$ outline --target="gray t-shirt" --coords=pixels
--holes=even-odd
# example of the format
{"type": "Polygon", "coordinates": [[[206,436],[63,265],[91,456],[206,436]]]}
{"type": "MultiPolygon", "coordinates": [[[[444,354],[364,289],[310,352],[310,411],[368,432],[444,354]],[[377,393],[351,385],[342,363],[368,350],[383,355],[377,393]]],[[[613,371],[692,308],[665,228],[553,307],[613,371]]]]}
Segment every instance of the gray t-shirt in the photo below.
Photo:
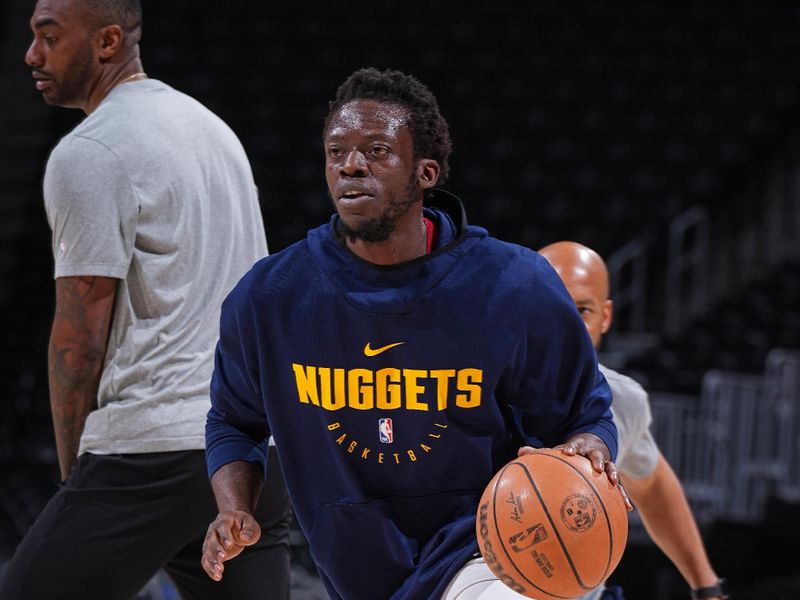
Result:
{"type": "Polygon", "coordinates": [[[89,414],[78,453],[132,453],[203,449],[205,420],[210,405],[209,386],[219,328],[219,310],[223,298],[253,263],[268,253],[256,186],[245,151],[233,131],[200,103],[157,80],[147,79],[115,86],[99,106],[57,144],[49,156],[44,178],[45,207],[51,228],[56,277],[100,276],[120,278],[104,367],[98,391],[98,409],[89,414]]]}
{"type": "Polygon", "coordinates": [[[652,417],[647,393],[640,384],[631,378],[601,365],[600,369],[612,390],[612,402],[611,409],[618,432],[619,443],[617,458],[615,463],[622,477],[639,479],[649,476],[655,469],[659,455],[659,450],[650,430],[652,417]]]}
{"type": "MultiPolygon", "coordinates": [[[[600,370],[605,377],[612,391],[612,402],[611,409],[618,432],[618,450],[616,464],[624,483],[624,477],[640,479],[650,475],[655,469],[659,455],[659,449],[649,429],[652,419],[647,393],[640,384],[631,378],[599,364],[600,370]]],[[[602,585],[591,592],[582,596],[578,600],[599,600],[606,585],[602,585]]]]}

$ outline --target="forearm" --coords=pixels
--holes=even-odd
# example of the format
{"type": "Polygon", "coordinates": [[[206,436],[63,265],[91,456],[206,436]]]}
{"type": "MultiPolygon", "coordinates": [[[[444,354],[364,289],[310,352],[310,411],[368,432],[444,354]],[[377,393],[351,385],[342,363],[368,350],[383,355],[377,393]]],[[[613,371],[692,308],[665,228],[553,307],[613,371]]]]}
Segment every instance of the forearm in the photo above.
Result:
{"type": "Polygon", "coordinates": [[[102,278],[89,277],[58,279],[56,285],[56,309],[48,349],[48,369],[50,400],[61,478],[65,479],[76,462],[80,438],[87,416],[97,405],[97,393],[107,345],[116,280],[102,278]]]}
{"type": "Polygon", "coordinates": [[[73,354],[72,361],[66,360],[70,351],[59,345],[51,336],[48,356],[48,366],[50,401],[61,479],[65,480],[77,460],[80,439],[87,416],[96,406],[96,399],[99,382],[99,372],[89,366],[95,362],[90,359],[85,361],[73,354]],[[81,363],[85,368],[78,367],[70,362],[81,363]]]}
{"type": "Polygon", "coordinates": [[[639,512],[646,530],[654,541],[680,572],[692,589],[714,584],[718,578],[710,563],[697,525],[679,480],[665,459],[660,456],[654,473],[643,480],[623,479],[623,483],[639,512]]]}
{"type": "Polygon", "coordinates": [[[211,482],[219,512],[234,511],[241,511],[252,514],[255,510],[263,483],[262,467],[254,463],[243,461],[235,461],[224,465],[217,470],[211,478],[211,482]]]}
{"type": "Polygon", "coordinates": [[[263,478],[261,465],[239,460],[224,464],[213,473],[211,481],[219,512],[217,516],[209,526],[203,545],[201,564],[208,575],[217,582],[222,579],[225,568],[223,563],[239,555],[246,547],[254,544],[261,538],[261,527],[253,516],[260,492],[263,478]]]}

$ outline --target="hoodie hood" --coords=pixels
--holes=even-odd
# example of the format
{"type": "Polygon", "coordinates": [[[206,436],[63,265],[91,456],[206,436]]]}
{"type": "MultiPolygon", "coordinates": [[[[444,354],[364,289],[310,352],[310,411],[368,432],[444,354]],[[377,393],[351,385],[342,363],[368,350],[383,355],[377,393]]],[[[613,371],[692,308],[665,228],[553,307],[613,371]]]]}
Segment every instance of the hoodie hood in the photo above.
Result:
{"type": "Polygon", "coordinates": [[[484,228],[468,225],[463,204],[456,196],[443,190],[433,190],[425,200],[424,216],[434,222],[437,234],[431,253],[410,261],[394,265],[376,265],[358,258],[347,248],[337,229],[338,215],[333,215],[329,223],[310,231],[308,237],[309,248],[313,259],[329,280],[353,307],[373,313],[390,314],[403,314],[412,311],[431,289],[451,272],[476,243],[489,234],[484,228]]]}

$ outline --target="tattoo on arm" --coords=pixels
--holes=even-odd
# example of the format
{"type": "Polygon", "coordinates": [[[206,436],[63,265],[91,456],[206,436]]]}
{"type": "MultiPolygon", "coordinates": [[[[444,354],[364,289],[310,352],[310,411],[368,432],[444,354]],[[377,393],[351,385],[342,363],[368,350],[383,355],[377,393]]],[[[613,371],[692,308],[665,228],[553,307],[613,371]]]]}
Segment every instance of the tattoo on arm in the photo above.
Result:
{"type": "Polygon", "coordinates": [[[66,277],[56,279],[56,305],[48,352],[48,370],[51,407],[61,476],[64,480],[76,462],[79,442],[87,416],[97,405],[97,392],[108,342],[117,278],[93,277],[66,277]]]}

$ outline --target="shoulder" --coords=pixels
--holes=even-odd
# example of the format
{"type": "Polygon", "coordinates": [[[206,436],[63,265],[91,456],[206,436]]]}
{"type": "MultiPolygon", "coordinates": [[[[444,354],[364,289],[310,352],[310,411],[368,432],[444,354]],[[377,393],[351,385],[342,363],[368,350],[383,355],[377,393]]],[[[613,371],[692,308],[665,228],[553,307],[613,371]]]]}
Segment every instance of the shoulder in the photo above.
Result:
{"type": "Polygon", "coordinates": [[[314,266],[308,247],[307,240],[302,240],[282,250],[258,260],[240,279],[229,294],[224,303],[227,310],[239,311],[252,305],[260,306],[266,303],[273,307],[282,302],[291,302],[297,295],[308,289],[314,266]]]}
{"type": "Polygon", "coordinates": [[[640,395],[647,396],[646,392],[640,383],[634,379],[604,365],[599,364],[600,371],[601,371],[611,386],[612,382],[617,387],[626,391],[640,395]]]}
{"type": "Polygon", "coordinates": [[[44,184],[46,193],[60,195],[73,193],[80,194],[91,194],[101,183],[124,176],[126,172],[125,164],[119,158],[107,145],[100,141],[82,134],[80,130],[74,130],[62,138],[50,151],[44,171],[44,184]]]}
{"type": "Polygon", "coordinates": [[[77,164],[82,173],[112,175],[106,171],[109,162],[116,162],[118,167],[125,169],[126,161],[121,159],[119,150],[132,139],[141,135],[142,128],[150,127],[147,118],[121,118],[122,105],[132,103],[114,95],[118,92],[116,87],[94,112],[88,115],[58,141],[49,154],[47,167],[49,169],[77,164]]]}
{"type": "Polygon", "coordinates": [[[600,370],[606,378],[612,393],[611,411],[618,429],[619,441],[619,448],[616,465],[623,474],[638,479],[648,476],[655,468],[658,457],[658,447],[649,429],[652,419],[647,393],[641,385],[632,378],[599,364],[600,370]]]}
{"type": "Polygon", "coordinates": [[[156,79],[148,79],[142,81],[118,86],[112,90],[95,111],[76,128],[77,133],[106,143],[111,147],[140,152],[142,146],[192,144],[197,147],[212,130],[217,135],[224,129],[226,136],[233,133],[228,125],[215,113],[197,99],[156,79]]]}
{"type": "Polygon", "coordinates": [[[527,315],[530,322],[536,323],[537,330],[559,328],[568,323],[578,329],[584,328],[574,304],[561,279],[546,259],[532,249],[513,243],[486,236],[480,242],[472,253],[482,257],[478,262],[482,265],[481,272],[472,274],[472,279],[485,281],[491,288],[492,298],[501,298],[506,306],[520,315],[527,315]]]}
{"type": "Polygon", "coordinates": [[[562,281],[549,262],[537,252],[524,246],[490,237],[486,237],[484,241],[491,254],[494,268],[507,287],[519,295],[519,301],[530,310],[539,313],[543,311],[553,315],[577,317],[575,306],[562,281]]]}
{"type": "Polygon", "coordinates": [[[486,235],[481,238],[476,250],[482,255],[484,260],[500,267],[498,275],[517,282],[520,286],[534,287],[543,285],[552,286],[555,282],[560,280],[550,264],[540,255],[528,247],[486,235]]]}
{"type": "Polygon", "coordinates": [[[642,385],[632,378],[600,364],[599,369],[606,379],[612,392],[613,400],[612,406],[617,412],[631,410],[641,411],[649,414],[649,410],[648,395],[642,385]]]}
{"type": "Polygon", "coordinates": [[[48,159],[48,167],[65,163],[82,162],[86,152],[94,158],[97,156],[110,155],[111,151],[107,144],[91,135],[92,126],[81,123],[57,141],[50,153],[48,159]]]}

